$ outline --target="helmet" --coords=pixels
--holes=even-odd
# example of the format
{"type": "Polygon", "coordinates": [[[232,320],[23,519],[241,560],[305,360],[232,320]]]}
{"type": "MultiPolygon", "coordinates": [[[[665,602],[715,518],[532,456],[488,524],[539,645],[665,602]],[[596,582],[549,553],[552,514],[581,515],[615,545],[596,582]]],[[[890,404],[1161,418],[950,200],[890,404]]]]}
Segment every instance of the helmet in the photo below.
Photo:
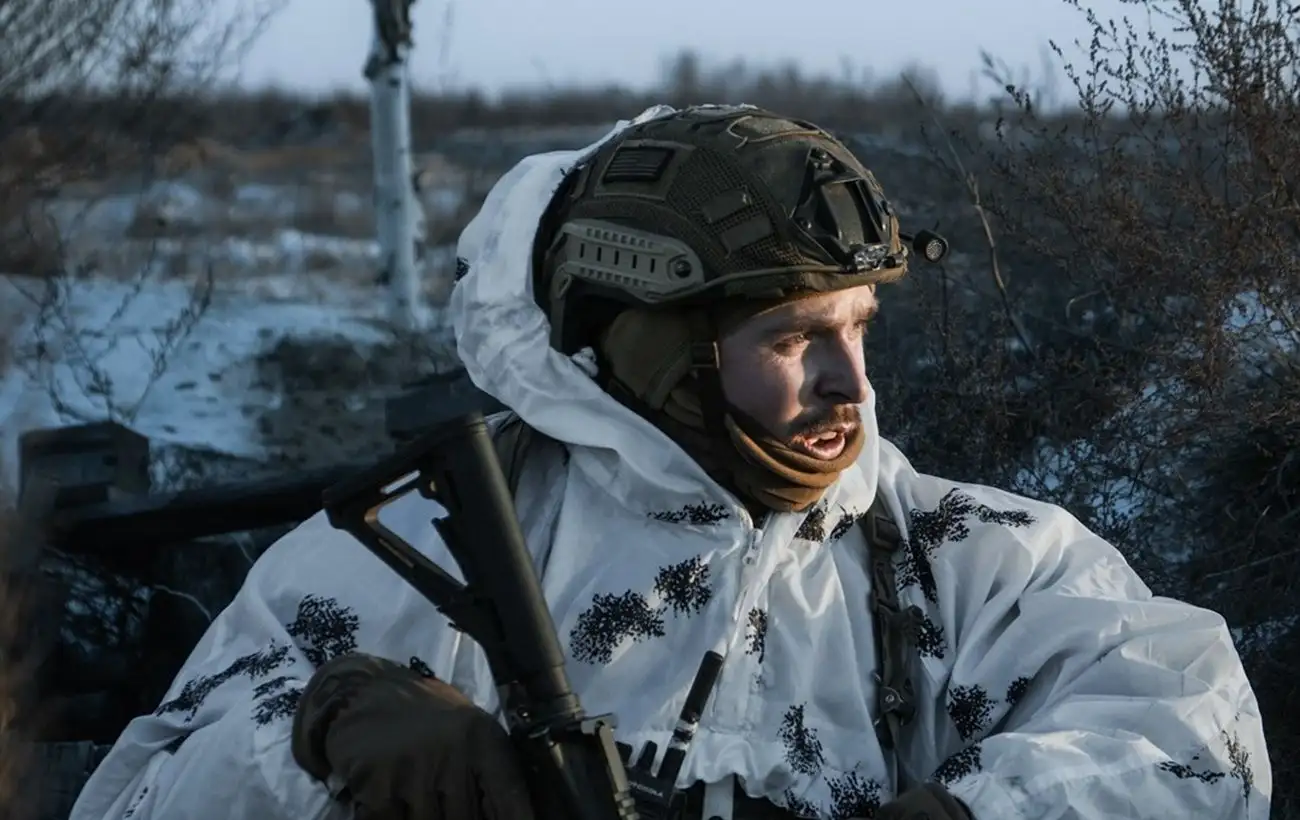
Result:
{"type": "MultiPolygon", "coordinates": [[[[706,426],[719,436],[725,435],[727,409],[718,372],[717,305],[746,300],[768,303],[800,294],[825,292],[898,280],[907,272],[909,253],[895,213],[873,175],[841,142],[816,125],[751,106],[696,106],[636,123],[611,138],[566,176],[542,221],[534,248],[534,296],[550,320],[552,346],[568,355],[594,343],[622,310],[670,308],[689,322],[688,352],[663,372],[690,373],[706,426]]],[[[623,383],[601,376],[606,389],[647,416],[649,409],[623,383]]]]}
{"type": "Polygon", "coordinates": [[[609,140],[569,174],[552,203],[535,246],[535,297],[550,319],[553,347],[570,354],[590,343],[595,329],[624,307],[699,306],[740,299],[780,300],[796,292],[822,292],[896,280],[906,273],[909,253],[900,236],[897,217],[872,173],[839,141],[818,126],[750,106],[697,106],[633,125],[609,140]]]}

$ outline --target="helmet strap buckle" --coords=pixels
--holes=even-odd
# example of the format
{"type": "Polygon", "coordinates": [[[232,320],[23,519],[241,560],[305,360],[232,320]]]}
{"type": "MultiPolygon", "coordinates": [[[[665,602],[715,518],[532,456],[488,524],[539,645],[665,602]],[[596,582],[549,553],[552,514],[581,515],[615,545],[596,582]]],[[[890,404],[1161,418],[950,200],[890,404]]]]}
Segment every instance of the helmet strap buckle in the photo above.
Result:
{"type": "Polygon", "coordinates": [[[715,322],[707,308],[698,308],[690,311],[689,317],[692,339],[689,349],[691,373],[696,376],[702,413],[706,430],[716,436],[726,436],[726,425],[725,420],[727,411],[720,373],[720,355],[715,322]]]}

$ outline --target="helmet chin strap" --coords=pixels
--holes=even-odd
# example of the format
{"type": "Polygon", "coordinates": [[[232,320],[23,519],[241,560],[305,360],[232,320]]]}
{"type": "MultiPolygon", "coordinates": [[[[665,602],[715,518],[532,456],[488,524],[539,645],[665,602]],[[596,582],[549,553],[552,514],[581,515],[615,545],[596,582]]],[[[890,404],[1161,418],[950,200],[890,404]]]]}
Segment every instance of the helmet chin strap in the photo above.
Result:
{"type": "Polygon", "coordinates": [[[701,307],[689,310],[688,319],[691,337],[690,352],[690,369],[697,382],[700,407],[706,429],[718,441],[726,441],[729,435],[726,423],[728,411],[720,374],[720,348],[716,322],[710,310],[701,307]]]}

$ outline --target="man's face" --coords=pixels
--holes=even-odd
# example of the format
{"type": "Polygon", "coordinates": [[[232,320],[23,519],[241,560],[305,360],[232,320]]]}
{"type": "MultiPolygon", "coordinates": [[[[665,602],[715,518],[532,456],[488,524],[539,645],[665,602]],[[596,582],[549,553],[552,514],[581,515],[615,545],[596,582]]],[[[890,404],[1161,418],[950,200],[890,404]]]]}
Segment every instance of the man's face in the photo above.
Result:
{"type": "Polygon", "coordinates": [[[727,402],[753,419],[767,432],[795,450],[821,459],[834,459],[843,452],[847,437],[860,422],[857,406],[868,398],[863,345],[865,326],[878,307],[873,287],[864,286],[793,301],[748,319],[720,341],[721,381],[727,402]]]}

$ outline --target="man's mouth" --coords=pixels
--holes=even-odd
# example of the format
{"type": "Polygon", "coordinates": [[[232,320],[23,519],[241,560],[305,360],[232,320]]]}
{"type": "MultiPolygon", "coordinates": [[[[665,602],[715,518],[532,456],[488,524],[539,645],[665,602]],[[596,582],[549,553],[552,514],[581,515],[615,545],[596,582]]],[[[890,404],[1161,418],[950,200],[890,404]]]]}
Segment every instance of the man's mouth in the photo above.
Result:
{"type": "Polygon", "coordinates": [[[809,435],[798,436],[791,443],[793,448],[815,458],[826,460],[833,460],[842,454],[847,445],[847,440],[853,430],[853,426],[842,426],[831,430],[809,435]]]}

